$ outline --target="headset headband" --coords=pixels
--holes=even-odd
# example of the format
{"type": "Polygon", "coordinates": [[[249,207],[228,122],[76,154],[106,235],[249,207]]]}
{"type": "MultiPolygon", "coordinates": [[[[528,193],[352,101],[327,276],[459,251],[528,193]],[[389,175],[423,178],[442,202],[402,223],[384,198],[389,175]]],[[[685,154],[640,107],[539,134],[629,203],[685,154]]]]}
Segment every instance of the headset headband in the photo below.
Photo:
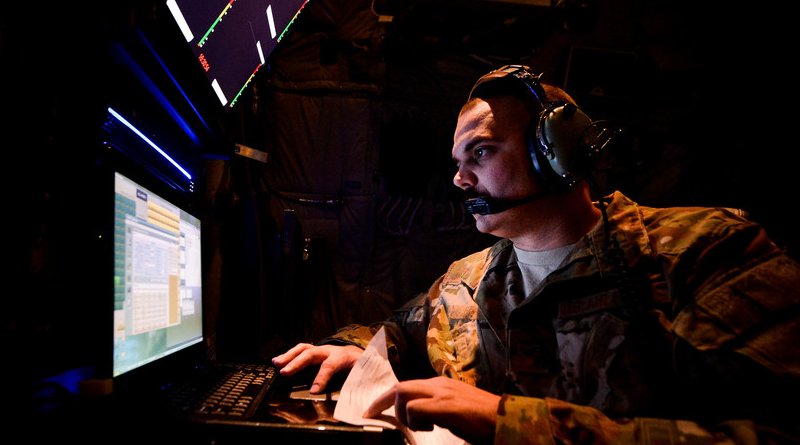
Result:
{"type": "Polygon", "coordinates": [[[530,90],[540,104],[544,103],[546,99],[546,94],[540,82],[543,73],[534,74],[529,67],[522,65],[505,65],[480,77],[473,86],[467,98],[472,99],[479,89],[485,88],[485,85],[504,78],[509,75],[523,82],[530,90]]]}

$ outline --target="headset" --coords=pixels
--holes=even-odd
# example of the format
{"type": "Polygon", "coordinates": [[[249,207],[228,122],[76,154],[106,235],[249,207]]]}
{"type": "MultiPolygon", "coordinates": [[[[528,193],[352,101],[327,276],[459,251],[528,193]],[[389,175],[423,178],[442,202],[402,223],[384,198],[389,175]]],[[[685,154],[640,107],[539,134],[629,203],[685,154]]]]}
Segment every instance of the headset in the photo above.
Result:
{"type": "MultiPolygon", "coordinates": [[[[542,110],[529,131],[528,147],[535,172],[541,180],[544,191],[521,199],[507,200],[478,197],[466,200],[465,205],[468,213],[489,214],[498,212],[519,204],[540,198],[550,193],[568,190],[584,179],[593,185],[590,176],[595,161],[619,130],[606,128],[603,121],[594,121],[566,97],[551,101],[540,81],[542,74],[534,74],[529,67],[522,65],[505,65],[484,75],[475,82],[467,99],[478,97],[486,98],[503,94],[511,94],[532,97],[533,104],[542,110]]],[[[602,197],[599,201],[605,235],[604,249],[612,263],[617,265],[615,272],[609,275],[620,289],[621,294],[637,309],[647,307],[651,302],[647,286],[639,286],[624,258],[624,254],[617,239],[612,232],[606,209],[607,202],[602,197]]]]}
{"type": "Polygon", "coordinates": [[[467,100],[477,97],[485,97],[502,93],[526,96],[534,101],[533,104],[542,110],[530,131],[528,137],[528,148],[534,169],[545,189],[551,192],[568,190],[581,181],[589,177],[594,163],[614,135],[614,131],[604,127],[600,121],[594,121],[575,104],[564,100],[549,100],[540,80],[543,74],[535,74],[527,65],[505,65],[480,77],[473,86],[467,100]]]}

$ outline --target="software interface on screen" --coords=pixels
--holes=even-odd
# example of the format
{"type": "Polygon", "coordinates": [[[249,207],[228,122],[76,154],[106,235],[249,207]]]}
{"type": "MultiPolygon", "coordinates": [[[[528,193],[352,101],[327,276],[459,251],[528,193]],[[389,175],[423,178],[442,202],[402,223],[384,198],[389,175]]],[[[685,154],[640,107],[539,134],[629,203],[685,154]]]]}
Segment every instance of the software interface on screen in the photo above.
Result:
{"type": "Polygon", "coordinates": [[[201,273],[201,221],[179,207],[117,172],[115,176],[114,231],[114,337],[113,377],[117,376],[202,341],[201,273]]]}
{"type": "Polygon", "coordinates": [[[185,40],[191,47],[220,102],[226,107],[232,108],[247,85],[254,77],[291,26],[308,0],[166,0],[167,8],[177,24],[185,40]]]}

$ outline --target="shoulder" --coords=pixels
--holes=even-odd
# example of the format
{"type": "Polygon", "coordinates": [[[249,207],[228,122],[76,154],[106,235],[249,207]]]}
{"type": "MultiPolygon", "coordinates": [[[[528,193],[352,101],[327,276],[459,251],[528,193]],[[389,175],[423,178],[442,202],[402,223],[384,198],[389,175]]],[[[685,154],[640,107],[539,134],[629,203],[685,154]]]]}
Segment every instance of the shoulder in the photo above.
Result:
{"type": "Polygon", "coordinates": [[[677,315],[672,324],[674,333],[699,350],[714,350],[731,349],[778,373],[800,374],[800,323],[800,263],[780,252],[753,257],[748,261],[714,275],[704,283],[700,291],[677,315]]]}
{"type": "Polygon", "coordinates": [[[677,236],[684,238],[694,238],[704,236],[722,236],[738,230],[748,229],[755,230],[759,228],[758,224],[746,218],[744,212],[734,209],[719,207],[687,207],[668,207],[662,208],[640,207],[643,220],[646,226],[652,231],[657,231],[661,234],[677,236]]]}
{"type": "Polygon", "coordinates": [[[493,245],[453,262],[448,269],[444,277],[444,282],[450,282],[465,283],[469,286],[474,288],[478,283],[491,265],[496,262],[498,258],[513,249],[513,244],[508,239],[501,239],[493,245]]]}
{"type": "Polygon", "coordinates": [[[777,372],[800,369],[800,356],[796,340],[800,330],[800,264],[788,255],[770,239],[764,228],[736,209],[717,207],[653,207],[641,206],[623,196],[615,196],[613,201],[618,207],[614,217],[627,234],[639,229],[660,263],[668,281],[671,296],[678,310],[672,322],[672,331],[700,351],[722,350],[729,348],[777,372]]]}
{"type": "Polygon", "coordinates": [[[747,218],[746,213],[738,209],[721,207],[684,206],[662,207],[652,207],[638,204],[618,191],[610,196],[608,207],[609,215],[617,229],[633,235],[640,235],[644,245],[640,247],[664,255],[677,254],[688,251],[697,251],[709,246],[721,246],[720,242],[738,240],[739,248],[743,248],[754,240],[771,244],[760,225],[747,218]]]}

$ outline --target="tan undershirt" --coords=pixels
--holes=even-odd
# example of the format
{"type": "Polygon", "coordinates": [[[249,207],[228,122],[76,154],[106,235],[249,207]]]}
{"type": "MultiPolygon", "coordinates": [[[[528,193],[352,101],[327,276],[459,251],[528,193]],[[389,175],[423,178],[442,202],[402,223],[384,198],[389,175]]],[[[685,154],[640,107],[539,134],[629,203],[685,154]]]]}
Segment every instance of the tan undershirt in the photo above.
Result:
{"type": "Polygon", "coordinates": [[[518,264],[522,272],[524,287],[524,294],[529,295],[539,284],[543,279],[559,266],[568,253],[575,247],[575,243],[554,249],[540,251],[527,251],[514,247],[518,260],[518,264]]]}

